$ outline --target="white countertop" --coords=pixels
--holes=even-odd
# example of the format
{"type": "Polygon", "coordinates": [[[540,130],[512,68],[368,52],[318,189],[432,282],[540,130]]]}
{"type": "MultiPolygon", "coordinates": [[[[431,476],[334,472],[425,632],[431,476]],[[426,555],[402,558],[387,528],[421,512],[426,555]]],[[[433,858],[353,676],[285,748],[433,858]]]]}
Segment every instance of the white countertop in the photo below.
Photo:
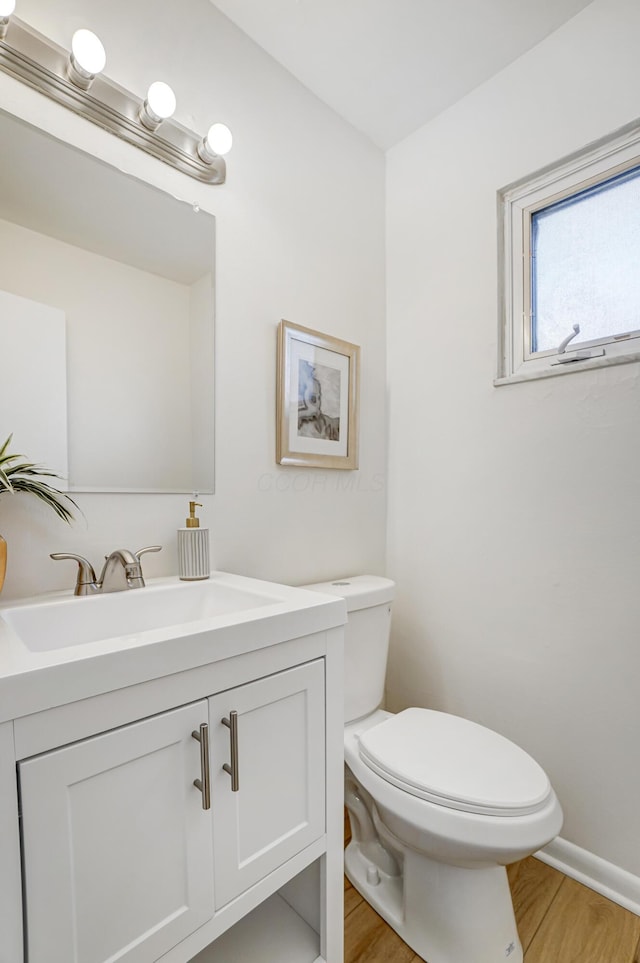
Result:
{"type": "MultiPolygon", "coordinates": [[[[67,607],[93,605],[98,619],[100,596],[74,598],[70,592],[49,594],[0,604],[0,722],[211,663],[254,650],[343,625],[346,621],[346,606],[344,600],[293,587],[221,572],[211,572],[211,579],[220,586],[264,596],[265,604],[234,612],[116,637],[43,651],[29,651],[3,615],[25,606],[44,606],[59,601],[67,607]]],[[[180,582],[176,577],[147,580],[147,586],[155,591],[180,582]]]]}

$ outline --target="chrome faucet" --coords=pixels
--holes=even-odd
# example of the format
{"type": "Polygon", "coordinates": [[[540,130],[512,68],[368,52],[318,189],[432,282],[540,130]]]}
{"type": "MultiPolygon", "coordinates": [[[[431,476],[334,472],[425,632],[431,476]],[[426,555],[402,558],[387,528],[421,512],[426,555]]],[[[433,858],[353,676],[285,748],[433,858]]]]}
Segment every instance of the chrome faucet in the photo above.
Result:
{"type": "Polygon", "coordinates": [[[117,549],[106,557],[99,580],[96,576],[94,568],[86,558],[74,554],[54,553],[49,556],[55,560],[72,559],[78,563],[78,572],[74,595],[79,596],[108,593],[145,587],[141,564],[141,557],[144,553],[161,551],[161,546],[156,545],[143,548],[134,553],[127,549],[117,549]]]}

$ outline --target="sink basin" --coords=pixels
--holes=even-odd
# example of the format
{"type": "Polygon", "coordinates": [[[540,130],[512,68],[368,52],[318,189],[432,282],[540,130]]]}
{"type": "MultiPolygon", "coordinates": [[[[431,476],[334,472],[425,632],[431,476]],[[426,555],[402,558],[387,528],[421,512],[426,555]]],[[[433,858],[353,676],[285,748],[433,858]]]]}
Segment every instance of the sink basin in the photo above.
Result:
{"type": "Polygon", "coordinates": [[[233,614],[280,603],[282,599],[274,595],[261,594],[212,580],[191,583],[159,580],[163,584],[148,584],[145,588],[89,597],[64,597],[1,609],[0,616],[31,652],[42,652],[109,639],[131,636],[146,632],[233,614]]]}

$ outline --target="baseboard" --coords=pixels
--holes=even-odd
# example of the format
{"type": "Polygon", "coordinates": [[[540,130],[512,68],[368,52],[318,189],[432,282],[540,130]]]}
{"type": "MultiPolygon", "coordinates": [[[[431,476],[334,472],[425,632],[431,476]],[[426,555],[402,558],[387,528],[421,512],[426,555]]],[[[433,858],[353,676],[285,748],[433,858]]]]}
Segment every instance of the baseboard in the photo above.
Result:
{"type": "Polygon", "coordinates": [[[558,837],[542,850],[534,853],[537,858],[627,909],[640,916],[640,878],[623,869],[568,841],[558,837]]]}

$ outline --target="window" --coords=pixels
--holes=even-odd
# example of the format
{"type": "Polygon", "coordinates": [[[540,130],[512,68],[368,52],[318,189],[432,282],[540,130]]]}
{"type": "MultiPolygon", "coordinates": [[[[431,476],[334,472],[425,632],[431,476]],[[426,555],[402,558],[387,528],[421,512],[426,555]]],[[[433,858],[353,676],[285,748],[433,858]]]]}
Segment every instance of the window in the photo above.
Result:
{"type": "Polygon", "coordinates": [[[640,128],[636,125],[500,192],[502,246],[501,257],[502,305],[499,370],[496,384],[542,377],[611,364],[640,360],[640,128]]]}

